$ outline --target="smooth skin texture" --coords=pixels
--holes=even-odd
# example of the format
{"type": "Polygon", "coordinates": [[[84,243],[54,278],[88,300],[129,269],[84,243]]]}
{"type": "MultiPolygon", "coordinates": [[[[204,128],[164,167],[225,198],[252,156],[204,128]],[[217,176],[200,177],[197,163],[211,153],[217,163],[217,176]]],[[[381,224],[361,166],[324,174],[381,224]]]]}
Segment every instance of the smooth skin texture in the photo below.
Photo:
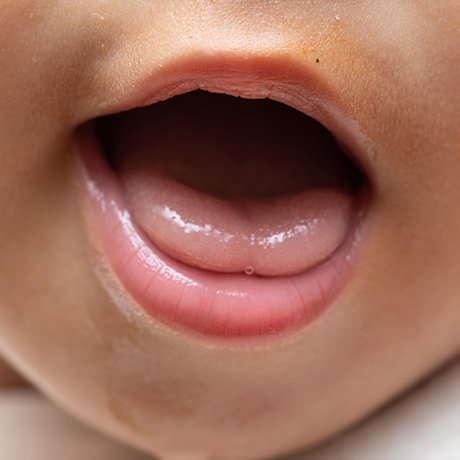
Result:
{"type": "Polygon", "coordinates": [[[458,129],[460,106],[460,4],[455,0],[434,3],[426,0],[357,1],[172,1],[70,0],[65,2],[38,0],[0,0],[0,219],[0,350],[27,378],[64,407],[92,425],[132,445],[167,459],[259,459],[306,448],[335,434],[403,392],[460,352],[460,282],[460,207],[460,134],[458,129]],[[210,346],[176,333],[132,324],[115,306],[97,278],[80,211],[77,187],[78,167],[75,160],[76,128],[82,123],[105,113],[104,108],[121,99],[127,88],[150,70],[188,53],[218,50],[287,55],[337,89],[337,95],[370,140],[367,155],[375,190],[371,211],[372,227],[355,276],[329,311],[295,341],[269,349],[241,350],[210,346]]]}

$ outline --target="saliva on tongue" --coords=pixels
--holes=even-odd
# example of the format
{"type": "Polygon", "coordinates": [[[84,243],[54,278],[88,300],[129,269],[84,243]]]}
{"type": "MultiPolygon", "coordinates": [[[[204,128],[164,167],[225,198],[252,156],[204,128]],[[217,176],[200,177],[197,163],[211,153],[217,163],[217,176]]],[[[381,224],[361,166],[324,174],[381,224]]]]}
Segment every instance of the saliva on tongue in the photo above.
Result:
{"type": "Polygon", "coordinates": [[[210,271],[263,276],[284,276],[300,273],[322,262],[333,254],[346,238],[353,214],[355,171],[329,132],[314,120],[282,104],[266,100],[247,100],[195,91],[145,108],[106,118],[101,124],[104,145],[121,179],[129,209],[138,225],[157,247],[169,256],[186,264],[210,271]]]}

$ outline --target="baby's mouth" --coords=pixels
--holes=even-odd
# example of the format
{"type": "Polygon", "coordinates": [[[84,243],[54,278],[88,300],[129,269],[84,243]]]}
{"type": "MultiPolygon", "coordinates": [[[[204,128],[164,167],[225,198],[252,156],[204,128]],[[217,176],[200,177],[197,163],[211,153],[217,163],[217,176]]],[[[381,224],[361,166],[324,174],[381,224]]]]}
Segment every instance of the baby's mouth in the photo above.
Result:
{"type": "MultiPolygon", "coordinates": [[[[244,83],[231,77],[232,70],[222,77],[208,68],[209,76],[191,73],[184,83],[182,71],[178,81],[158,89],[151,105],[99,118],[82,130],[81,150],[85,176],[84,208],[92,239],[123,291],[153,318],[170,327],[196,335],[226,338],[277,337],[311,323],[333,300],[351,274],[356,246],[357,231],[362,222],[369,189],[365,176],[341,147],[353,136],[338,138],[315,119],[285,104],[259,96],[263,86],[252,73],[244,83]]],[[[269,80],[274,95],[287,93],[282,83],[276,86],[272,76],[269,80]]],[[[344,132],[343,126],[337,126],[336,132],[344,132]]],[[[285,100],[295,100],[292,94],[285,100]]],[[[313,107],[317,101],[308,101],[313,107]]]]}

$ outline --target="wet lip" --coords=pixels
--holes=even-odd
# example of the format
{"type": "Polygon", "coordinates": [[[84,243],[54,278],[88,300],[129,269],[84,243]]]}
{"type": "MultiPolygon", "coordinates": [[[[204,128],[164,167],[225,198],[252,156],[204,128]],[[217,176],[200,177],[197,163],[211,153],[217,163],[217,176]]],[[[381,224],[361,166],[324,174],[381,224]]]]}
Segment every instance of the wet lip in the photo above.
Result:
{"type": "MultiPolygon", "coordinates": [[[[123,191],[116,174],[107,164],[102,147],[91,125],[87,123],[79,132],[79,148],[83,174],[82,201],[84,214],[91,240],[115,279],[118,286],[157,323],[183,333],[209,339],[237,342],[255,338],[270,339],[288,336],[303,329],[327,310],[350,279],[355,265],[369,196],[368,187],[363,186],[355,201],[356,209],[346,238],[337,250],[323,262],[299,274],[276,277],[262,277],[212,272],[184,264],[167,255],[154,245],[131,215],[123,191]]],[[[316,119],[330,131],[356,162],[363,164],[366,160],[360,156],[362,140],[359,131],[334,101],[333,95],[320,80],[307,71],[286,61],[257,57],[231,57],[227,55],[213,56],[193,56],[161,68],[142,80],[121,102],[110,107],[107,113],[116,113],[147,105],[198,89],[255,99],[270,98],[290,106],[316,119]]]]}

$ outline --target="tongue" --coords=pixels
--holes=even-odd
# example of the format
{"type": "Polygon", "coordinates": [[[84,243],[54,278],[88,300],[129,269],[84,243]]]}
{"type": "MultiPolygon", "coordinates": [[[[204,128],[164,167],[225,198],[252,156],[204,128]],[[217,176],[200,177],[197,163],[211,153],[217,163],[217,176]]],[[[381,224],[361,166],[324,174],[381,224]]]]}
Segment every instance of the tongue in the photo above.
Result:
{"type": "Polygon", "coordinates": [[[338,148],[328,132],[313,120],[285,106],[267,101],[239,101],[227,96],[192,93],[144,109],[115,116],[101,124],[101,132],[112,162],[119,173],[130,210],[135,220],[155,245],[168,255],[185,263],[209,270],[228,273],[242,272],[266,276],[279,276],[300,273],[328,258],[341,244],[347,236],[354,207],[353,170],[348,161],[338,148]]]}

